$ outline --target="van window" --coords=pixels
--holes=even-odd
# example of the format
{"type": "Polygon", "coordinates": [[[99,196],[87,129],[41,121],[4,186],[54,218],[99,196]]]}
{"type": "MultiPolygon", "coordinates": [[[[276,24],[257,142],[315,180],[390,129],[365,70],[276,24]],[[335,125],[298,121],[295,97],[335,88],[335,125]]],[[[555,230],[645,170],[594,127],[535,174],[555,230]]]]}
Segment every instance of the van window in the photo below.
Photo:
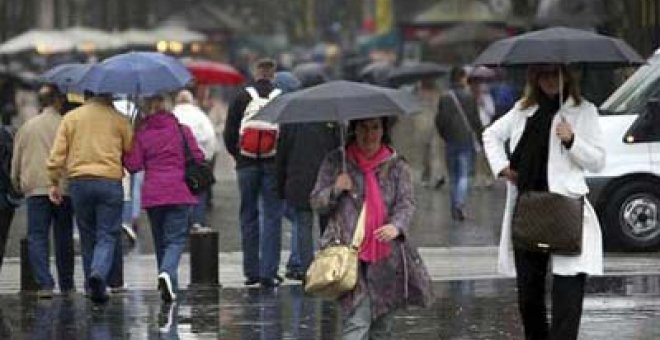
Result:
{"type": "Polygon", "coordinates": [[[660,94],[660,55],[655,55],[648,60],[648,64],[643,65],[610,96],[601,106],[602,114],[616,115],[625,114],[636,114],[643,113],[646,109],[646,104],[649,99],[660,94]]]}

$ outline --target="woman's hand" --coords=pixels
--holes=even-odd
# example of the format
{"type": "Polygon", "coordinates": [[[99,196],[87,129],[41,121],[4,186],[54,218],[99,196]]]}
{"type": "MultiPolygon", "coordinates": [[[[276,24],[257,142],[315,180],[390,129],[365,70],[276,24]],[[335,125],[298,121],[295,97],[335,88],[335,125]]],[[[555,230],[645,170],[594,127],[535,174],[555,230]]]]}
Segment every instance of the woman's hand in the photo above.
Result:
{"type": "Polygon", "coordinates": [[[574,135],[571,125],[562,117],[556,128],[556,133],[559,139],[564,143],[569,143],[573,141],[574,135]]]}
{"type": "Polygon", "coordinates": [[[376,239],[382,242],[388,242],[394,239],[399,236],[400,232],[398,228],[391,224],[387,224],[379,228],[374,231],[376,239]]]}
{"type": "Polygon", "coordinates": [[[518,175],[517,172],[508,167],[506,168],[500,172],[499,177],[502,177],[506,179],[512,183],[515,184],[517,183],[517,179],[518,175]]]}
{"type": "Polygon", "coordinates": [[[350,192],[353,188],[353,183],[350,176],[347,173],[343,172],[344,173],[340,173],[336,179],[334,186],[334,191],[338,194],[344,191],[348,191],[350,192]]]}

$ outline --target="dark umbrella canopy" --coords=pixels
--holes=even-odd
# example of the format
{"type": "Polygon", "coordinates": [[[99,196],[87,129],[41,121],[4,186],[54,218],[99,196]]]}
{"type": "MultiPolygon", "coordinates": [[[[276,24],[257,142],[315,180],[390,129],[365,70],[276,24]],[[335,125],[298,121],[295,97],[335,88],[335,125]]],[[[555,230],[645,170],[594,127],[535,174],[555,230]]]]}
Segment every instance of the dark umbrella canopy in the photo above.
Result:
{"type": "Polygon", "coordinates": [[[320,84],[330,80],[325,67],[323,64],[315,62],[308,62],[306,63],[298,64],[293,68],[292,72],[300,81],[303,88],[312,86],[320,84]]]}
{"type": "Polygon", "coordinates": [[[391,84],[397,85],[415,82],[421,79],[436,77],[441,76],[449,72],[449,67],[439,64],[431,62],[412,62],[410,63],[405,63],[391,70],[388,76],[388,79],[391,84]]]}
{"type": "Polygon", "coordinates": [[[500,40],[495,42],[479,55],[473,64],[491,66],[510,66],[536,64],[597,64],[607,66],[640,65],[645,61],[622,40],[583,30],[563,27],[554,27],[524,34],[500,40]]]}
{"type": "Polygon", "coordinates": [[[46,83],[55,84],[61,92],[77,91],[76,85],[89,69],[91,66],[90,64],[74,63],[68,63],[66,64],[61,64],[56,66],[39,76],[39,81],[46,83]]]}
{"type": "Polygon", "coordinates": [[[416,113],[421,111],[421,107],[417,99],[412,95],[402,91],[356,82],[339,80],[332,81],[288,94],[276,98],[268,104],[256,115],[254,119],[283,123],[324,122],[346,122],[352,120],[388,116],[404,116],[416,113]]]}
{"type": "Polygon", "coordinates": [[[388,62],[382,61],[377,61],[371,63],[367,65],[360,71],[359,75],[361,80],[368,83],[378,85],[385,86],[389,86],[388,79],[390,72],[394,69],[394,65],[388,62]]]}

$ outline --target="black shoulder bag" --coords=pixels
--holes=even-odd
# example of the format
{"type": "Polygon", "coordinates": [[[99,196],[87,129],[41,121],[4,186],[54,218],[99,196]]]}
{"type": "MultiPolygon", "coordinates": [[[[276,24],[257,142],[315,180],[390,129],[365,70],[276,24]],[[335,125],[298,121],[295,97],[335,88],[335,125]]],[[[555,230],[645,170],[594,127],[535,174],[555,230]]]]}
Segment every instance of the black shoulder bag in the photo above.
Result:
{"type": "Polygon", "coordinates": [[[192,155],[190,148],[183,132],[181,124],[177,124],[183,142],[185,158],[185,170],[184,179],[191,193],[197,195],[211,187],[215,180],[212,167],[208,162],[204,161],[197,162],[192,155]]]}

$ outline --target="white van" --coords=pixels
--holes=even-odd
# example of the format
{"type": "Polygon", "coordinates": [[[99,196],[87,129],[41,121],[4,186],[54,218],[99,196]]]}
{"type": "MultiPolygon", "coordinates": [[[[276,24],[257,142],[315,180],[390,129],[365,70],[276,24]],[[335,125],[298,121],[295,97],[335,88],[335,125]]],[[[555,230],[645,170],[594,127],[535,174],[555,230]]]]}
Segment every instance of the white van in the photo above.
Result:
{"type": "Polygon", "coordinates": [[[660,55],[659,50],[648,60],[648,64],[642,66],[600,106],[600,122],[603,133],[607,156],[606,164],[603,170],[598,173],[589,173],[587,181],[590,188],[589,198],[596,208],[603,230],[606,248],[610,250],[651,250],[660,248],[660,55]]]}

